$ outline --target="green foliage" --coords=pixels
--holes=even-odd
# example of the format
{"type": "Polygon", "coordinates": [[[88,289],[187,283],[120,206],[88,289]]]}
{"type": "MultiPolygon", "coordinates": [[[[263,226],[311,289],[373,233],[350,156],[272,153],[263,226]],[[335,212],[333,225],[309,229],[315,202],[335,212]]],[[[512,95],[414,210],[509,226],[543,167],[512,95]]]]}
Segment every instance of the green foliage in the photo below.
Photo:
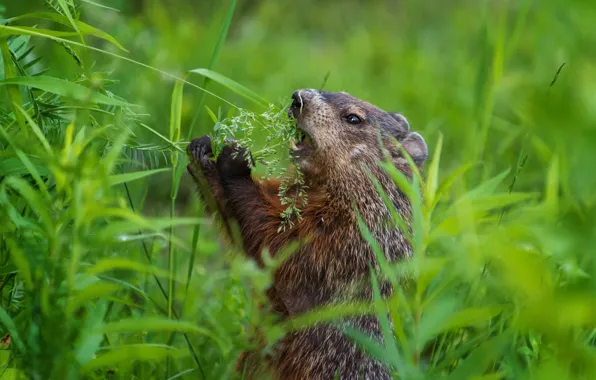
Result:
{"type": "MultiPolygon", "coordinates": [[[[105,1],[49,0],[43,3],[8,1],[0,10],[0,152],[0,377],[45,379],[112,378],[226,379],[242,377],[233,370],[239,353],[264,340],[268,348],[287,331],[364,312],[378,314],[385,338],[382,344],[353,329],[344,331],[372,355],[392,366],[397,379],[593,379],[596,375],[596,344],[595,181],[589,166],[596,161],[596,104],[594,96],[596,31],[592,26],[596,11],[591,1],[445,2],[350,0],[319,2],[259,1],[191,2],[183,0],[105,1]],[[391,111],[401,111],[428,142],[431,156],[422,175],[409,179],[388,163],[379,163],[412,200],[413,210],[410,229],[389,203],[393,223],[412,240],[413,257],[399,263],[387,263],[373,236],[361,222],[362,234],[381,263],[372,277],[374,303],[336,306],[315,311],[280,324],[261,307],[273,272],[282,258],[268,259],[263,269],[220,240],[219,229],[202,214],[186,172],[185,146],[192,137],[211,133],[219,150],[230,136],[251,148],[259,175],[284,175],[289,164],[286,145],[296,132],[284,113],[293,89],[319,86],[334,91],[348,91],[391,111]],[[396,293],[386,301],[380,297],[379,280],[392,282],[396,293]]],[[[298,221],[302,187],[294,198],[285,194],[292,184],[301,184],[300,172],[295,170],[281,189],[290,222],[298,221]]]]}

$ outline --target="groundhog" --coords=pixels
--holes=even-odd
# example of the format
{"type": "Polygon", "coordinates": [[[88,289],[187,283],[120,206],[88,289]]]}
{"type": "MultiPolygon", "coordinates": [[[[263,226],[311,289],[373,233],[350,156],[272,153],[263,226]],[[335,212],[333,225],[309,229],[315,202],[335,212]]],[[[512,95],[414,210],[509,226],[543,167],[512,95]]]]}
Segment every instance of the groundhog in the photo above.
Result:
{"type": "MultiPolygon", "coordinates": [[[[192,160],[187,168],[196,181],[205,185],[213,196],[209,211],[218,213],[223,219],[236,222],[247,254],[260,263],[263,248],[274,255],[291,241],[306,241],[298,250],[278,268],[268,294],[273,311],[283,318],[295,316],[317,307],[347,300],[372,299],[370,268],[379,270],[374,252],[362,236],[356,215],[360,215],[390,262],[411,255],[411,246],[400,229],[389,223],[390,213],[369,176],[374,176],[404,220],[410,221],[411,211],[409,200],[378,164],[389,157],[397,168],[411,178],[411,168],[402,153],[401,145],[420,169],[428,155],[426,143],[420,134],[410,131],[408,121],[399,113],[387,112],[347,93],[304,89],[293,92],[289,116],[296,119],[296,127],[303,132],[304,139],[289,148],[297,166],[302,171],[307,189],[307,201],[302,210],[300,222],[280,231],[284,207],[278,197],[280,180],[257,181],[251,177],[250,155],[232,141],[213,161],[210,137],[206,136],[193,140],[187,149],[192,160]],[[355,284],[368,284],[361,288],[355,284]]],[[[338,374],[340,379],[391,379],[391,370],[365,353],[333,324],[321,323],[313,327],[292,332],[277,343],[274,353],[265,362],[274,379],[334,379],[338,374]]],[[[345,318],[341,323],[364,331],[379,342],[383,341],[378,320],[373,315],[345,318]]],[[[245,365],[252,378],[264,378],[256,372],[263,364],[258,355],[247,353],[239,366],[241,370],[245,365]]],[[[390,286],[383,284],[382,293],[390,294],[390,286]]],[[[208,194],[203,189],[201,195],[205,201],[208,194]]]]}

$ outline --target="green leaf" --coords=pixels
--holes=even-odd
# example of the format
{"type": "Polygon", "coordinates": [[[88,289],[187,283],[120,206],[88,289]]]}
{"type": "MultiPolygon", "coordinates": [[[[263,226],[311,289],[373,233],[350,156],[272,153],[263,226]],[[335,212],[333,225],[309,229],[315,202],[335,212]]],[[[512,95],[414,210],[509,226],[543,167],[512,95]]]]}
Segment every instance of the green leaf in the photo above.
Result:
{"type": "Polygon", "coordinates": [[[458,199],[457,203],[464,200],[470,200],[475,199],[492,194],[497,189],[498,185],[502,183],[510,171],[510,169],[508,169],[490,179],[482,183],[475,188],[466,193],[462,198],[458,199]]]}
{"type": "Polygon", "coordinates": [[[351,303],[334,304],[318,307],[291,318],[285,324],[288,331],[306,328],[312,326],[317,323],[325,322],[329,322],[343,318],[353,316],[357,316],[374,312],[374,308],[370,304],[370,302],[349,302],[351,303]]]}
{"type": "Polygon", "coordinates": [[[439,137],[432,160],[429,166],[426,182],[425,200],[429,209],[431,208],[437,195],[438,182],[440,159],[443,138],[441,133],[439,137]]]}
{"type": "Polygon", "coordinates": [[[396,168],[394,164],[390,162],[389,163],[385,162],[379,162],[378,165],[382,168],[389,174],[392,179],[404,193],[410,200],[414,190],[411,180],[407,178],[405,174],[396,168]]]}
{"type": "Polygon", "coordinates": [[[83,38],[75,21],[74,18],[71,13],[69,5],[65,0],[57,0],[58,3],[70,23],[75,30],[76,30],[77,34],[81,35],[81,39],[83,42],[83,38]]]}
{"type": "Polygon", "coordinates": [[[32,157],[28,157],[21,151],[15,151],[15,154],[19,157],[3,157],[0,161],[0,176],[21,176],[27,174],[33,175],[36,172],[38,176],[46,176],[49,174],[49,170],[43,166],[43,161],[40,159],[32,157]],[[27,165],[25,163],[20,155],[21,154],[29,161],[27,165]],[[34,168],[35,172],[31,169],[34,168]]]}
{"type": "Polygon", "coordinates": [[[84,325],[78,340],[75,345],[74,349],[75,357],[80,365],[85,365],[91,361],[99,348],[104,337],[104,335],[97,331],[101,329],[108,307],[108,302],[102,299],[97,304],[87,308],[87,317],[85,318],[84,325]]]}
{"type": "Polygon", "coordinates": [[[157,136],[161,139],[168,143],[169,145],[180,152],[184,154],[186,154],[187,153],[183,150],[177,145],[172,141],[154,129],[150,127],[143,123],[139,123],[138,125],[146,129],[157,136]]]}
{"type": "Polygon", "coordinates": [[[217,124],[219,121],[217,117],[211,109],[207,106],[205,106],[205,108],[209,116],[214,124],[217,124]]]}
{"type": "Polygon", "coordinates": [[[552,212],[556,212],[559,207],[559,200],[560,178],[559,159],[557,155],[554,155],[550,163],[547,175],[547,179],[545,189],[544,203],[552,212]]]}
{"type": "Polygon", "coordinates": [[[123,319],[106,324],[102,327],[101,331],[106,334],[120,333],[153,332],[175,332],[192,333],[207,336],[216,341],[222,350],[226,350],[224,342],[220,340],[214,332],[208,329],[199,327],[194,323],[162,318],[146,317],[144,318],[137,318],[123,319]]]}
{"type": "Polygon", "coordinates": [[[23,152],[19,150],[15,150],[15,152],[23,164],[27,171],[34,179],[38,187],[46,198],[50,200],[50,196],[46,184],[42,179],[41,174],[45,176],[49,175],[49,170],[45,167],[35,166],[31,161],[23,152]]]}
{"type": "Polygon", "coordinates": [[[88,362],[82,369],[83,373],[106,367],[112,367],[122,363],[131,363],[137,361],[154,362],[158,362],[168,357],[177,357],[186,356],[187,353],[172,347],[164,345],[150,344],[141,344],[137,345],[128,345],[119,347],[108,352],[88,362]]]}
{"type": "Polygon", "coordinates": [[[43,133],[35,122],[31,118],[28,113],[21,108],[19,104],[14,104],[15,109],[22,114],[25,118],[27,122],[29,127],[31,128],[45,150],[45,153],[51,158],[53,154],[51,147],[49,143],[45,137],[43,133]]]}
{"type": "Polygon", "coordinates": [[[377,341],[371,338],[369,334],[365,333],[360,330],[350,326],[342,328],[344,334],[354,341],[359,346],[370,356],[385,363],[391,363],[394,359],[384,346],[383,346],[377,341]]]}
{"type": "Polygon", "coordinates": [[[116,164],[120,158],[123,150],[129,138],[131,131],[127,128],[123,127],[121,131],[111,146],[107,154],[103,157],[103,161],[107,172],[112,173],[116,164]]]}
{"type": "Polygon", "coordinates": [[[374,253],[378,264],[383,274],[388,277],[391,282],[393,286],[398,286],[398,279],[395,273],[392,268],[391,268],[379,243],[374,237],[362,218],[358,213],[357,216],[357,220],[360,231],[362,235],[365,240],[370,246],[374,253]]]}
{"type": "Polygon", "coordinates": [[[7,237],[6,240],[12,260],[12,261],[18,269],[27,289],[31,291],[34,287],[33,284],[29,261],[27,256],[25,252],[21,249],[15,241],[9,237],[7,237]]]}
{"type": "MultiPolygon", "coordinates": [[[[161,231],[172,226],[183,225],[209,224],[211,223],[208,219],[196,218],[174,218],[170,219],[166,218],[151,218],[153,219],[144,218],[133,213],[128,213],[128,215],[120,215],[128,220],[122,221],[113,221],[107,226],[97,232],[93,239],[100,241],[109,241],[115,239],[125,241],[126,234],[131,233],[137,234],[139,230],[161,231]]],[[[171,239],[174,241],[177,239],[171,239]]]]}
{"type": "MultiPolygon", "coordinates": [[[[2,55],[4,70],[4,80],[11,80],[17,76],[17,70],[12,59],[12,55],[8,46],[6,38],[0,38],[0,48],[2,55]]],[[[14,113],[15,119],[22,129],[25,136],[29,135],[28,134],[26,127],[25,121],[21,114],[14,109],[14,104],[24,104],[18,86],[14,85],[9,85],[7,88],[8,97],[14,113]]]]}
{"type": "Polygon", "coordinates": [[[226,17],[222,25],[217,42],[214,48],[208,67],[209,70],[212,70],[216,65],[227,36],[229,28],[231,24],[235,9],[237,1],[236,0],[232,0],[226,14],[226,17]]]}
{"type": "Polygon", "coordinates": [[[452,296],[446,295],[427,305],[422,312],[420,320],[416,329],[415,339],[417,347],[424,347],[425,345],[432,337],[437,335],[446,318],[453,314],[456,309],[457,311],[458,303],[452,296]]]}
{"type": "Polygon", "coordinates": [[[18,350],[25,354],[25,347],[21,339],[18,331],[13,321],[4,309],[4,308],[0,307],[0,322],[7,331],[11,334],[11,339],[16,343],[18,350]]]}
{"type": "Polygon", "coordinates": [[[168,277],[169,274],[165,271],[142,264],[135,261],[123,258],[108,258],[100,260],[94,265],[88,269],[86,274],[90,277],[99,275],[103,273],[115,270],[130,270],[142,273],[151,273],[157,276],[168,277]]]}
{"type": "Polygon", "coordinates": [[[32,210],[38,214],[46,230],[51,237],[54,233],[54,227],[53,220],[47,206],[47,202],[41,197],[39,193],[32,188],[27,182],[19,178],[13,177],[9,177],[4,180],[4,184],[11,187],[20,193],[23,198],[27,201],[32,210]]]}
{"type": "Polygon", "coordinates": [[[390,363],[398,368],[403,367],[401,355],[397,349],[397,343],[389,322],[388,315],[388,311],[384,301],[381,297],[380,289],[376,274],[371,267],[370,271],[371,277],[371,282],[373,289],[373,299],[377,317],[380,325],[384,340],[385,349],[392,359],[390,363]]]}
{"type": "Polygon", "coordinates": [[[412,216],[412,246],[413,254],[417,260],[422,260],[425,254],[424,245],[426,238],[426,223],[421,196],[420,177],[416,175],[413,180],[413,191],[409,199],[410,200],[412,216]]]}
{"type": "Polygon", "coordinates": [[[180,138],[182,111],[183,95],[184,81],[178,80],[175,83],[174,89],[172,94],[171,103],[170,121],[169,138],[172,142],[177,142],[180,138]]]}
{"type": "Polygon", "coordinates": [[[3,266],[0,266],[0,276],[3,276],[14,273],[18,273],[18,268],[12,263],[10,263],[3,266]]]}
{"type": "Polygon", "coordinates": [[[0,81],[0,86],[11,85],[20,85],[35,88],[58,95],[71,98],[82,101],[87,101],[102,104],[117,106],[129,106],[128,103],[112,98],[92,90],[79,84],[58,78],[40,75],[41,76],[31,76],[8,78],[0,81]]]}
{"type": "Polygon", "coordinates": [[[152,175],[170,170],[170,168],[160,168],[162,169],[147,170],[143,171],[139,171],[114,175],[108,176],[108,182],[110,186],[113,186],[119,184],[136,180],[147,177],[152,175]]]}
{"type": "Polygon", "coordinates": [[[503,309],[502,307],[497,306],[493,307],[469,308],[460,311],[448,318],[440,329],[439,333],[470,326],[477,326],[485,324],[500,313],[503,309]]]}
{"type": "Polygon", "coordinates": [[[397,211],[395,206],[387,194],[378,180],[374,176],[372,173],[369,173],[369,177],[375,187],[377,192],[380,196],[390,213],[394,225],[399,227],[406,240],[411,241],[411,235],[409,230],[408,225],[401,214],[397,211]]]}
{"type": "Polygon", "coordinates": [[[521,202],[536,198],[538,194],[526,193],[500,193],[502,194],[489,195],[481,197],[479,196],[472,200],[464,196],[453,204],[445,213],[441,215],[440,222],[434,229],[431,234],[431,241],[442,235],[449,236],[459,233],[460,225],[463,217],[471,218],[478,222],[490,212],[495,210],[499,210],[505,207],[511,206],[521,202]]]}
{"type": "MultiPolygon", "coordinates": [[[[109,34],[103,31],[81,21],[75,19],[74,24],[78,30],[83,35],[92,35],[110,42],[123,51],[127,51],[116,39],[109,34]]],[[[29,19],[33,18],[49,20],[56,22],[63,25],[74,25],[69,18],[56,13],[44,12],[33,12],[11,18],[6,21],[11,22],[24,19],[29,19]]]]}
{"type": "Polygon", "coordinates": [[[425,293],[427,289],[432,282],[437,276],[445,267],[449,259],[445,257],[425,257],[423,263],[417,270],[418,275],[417,284],[417,293],[421,295],[425,293]]]}
{"type": "MultiPolygon", "coordinates": [[[[13,33],[5,33],[8,35],[17,35],[38,36],[42,36],[51,38],[56,37],[65,37],[80,36],[80,34],[76,32],[57,31],[24,26],[8,26],[4,27],[0,26],[0,31],[2,30],[13,33]]],[[[80,44],[82,46],[86,45],[80,44]]]]}
{"type": "Polygon", "coordinates": [[[116,12],[120,12],[118,9],[104,5],[100,3],[89,0],[82,0],[82,2],[105,9],[111,10],[116,12]]]}
{"type": "Polygon", "coordinates": [[[443,196],[451,187],[457,178],[464,174],[468,170],[474,165],[471,164],[466,164],[461,166],[450,174],[448,178],[443,181],[439,187],[434,198],[434,201],[430,209],[432,210],[443,196]]]}
{"type": "Polygon", "coordinates": [[[99,282],[87,286],[81,290],[76,292],[75,295],[70,298],[67,304],[68,305],[65,313],[69,314],[75,312],[87,302],[94,299],[98,299],[104,298],[120,289],[120,286],[116,284],[99,281],[99,282]]]}
{"type": "Polygon", "coordinates": [[[13,148],[18,159],[13,157],[3,158],[0,162],[0,176],[5,176],[12,175],[16,177],[26,174],[30,174],[35,180],[37,185],[45,197],[49,199],[49,195],[47,187],[41,176],[46,176],[50,173],[47,167],[47,162],[37,158],[29,157],[22,151],[17,146],[9,135],[1,125],[0,127],[0,133],[13,148]]]}
{"type": "MultiPolygon", "coordinates": [[[[225,20],[220,31],[218,39],[211,56],[207,69],[212,70],[215,68],[228,33],[236,6],[236,0],[232,0],[227,12],[225,20]]],[[[197,110],[192,120],[188,133],[187,140],[191,140],[196,123],[204,106],[206,92],[202,91],[198,103],[197,110]]],[[[206,89],[209,83],[209,78],[205,77],[201,87],[206,89]]],[[[205,108],[209,111],[208,107],[205,108]]]]}
{"type": "Polygon", "coordinates": [[[235,93],[251,101],[260,106],[267,107],[271,103],[266,100],[254,92],[234,81],[220,74],[215,72],[208,69],[199,68],[199,69],[190,70],[189,73],[193,73],[201,75],[210,79],[220,84],[229,89],[235,93]]]}
{"type": "Polygon", "coordinates": [[[511,330],[508,330],[486,341],[472,352],[462,363],[458,365],[454,371],[449,375],[448,380],[457,380],[466,379],[471,377],[484,375],[489,366],[493,361],[497,360],[503,350],[512,339],[512,334],[511,330]]]}

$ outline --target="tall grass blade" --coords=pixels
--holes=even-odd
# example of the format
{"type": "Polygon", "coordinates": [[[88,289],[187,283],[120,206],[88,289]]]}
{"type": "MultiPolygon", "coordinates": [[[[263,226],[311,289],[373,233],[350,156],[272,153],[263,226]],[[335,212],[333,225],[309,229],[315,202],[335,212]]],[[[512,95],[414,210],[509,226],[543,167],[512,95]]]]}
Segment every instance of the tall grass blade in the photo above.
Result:
{"type": "Polygon", "coordinates": [[[25,86],[39,89],[48,92],[69,98],[86,102],[90,102],[100,104],[119,106],[131,106],[127,103],[94,91],[81,85],[62,79],[41,75],[39,76],[26,76],[7,78],[0,81],[0,86],[17,85],[25,86]]]}
{"type": "Polygon", "coordinates": [[[130,182],[151,176],[155,174],[162,173],[170,170],[170,168],[162,168],[160,169],[146,170],[120,174],[114,175],[109,176],[108,183],[112,186],[120,184],[127,182],[130,182]]]}
{"type": "Polygon", "coordinates": [[[137,361],[152,362],[156,363],[169,357],[174,357],[178,358],[186,355],[185,352],[169,346],[153,344],[141,344],[137,345],[129,345],[116,348],[88,362],[82,369],[85,374],[101,368],[117,366],[123,363],[131,364],[137,361]]]}
{"type": "Polygon", "coordinates": [[[19,332],[16,327],[13,320],[11,318],[7,313],[4,308],[0,307],[0,321],[5,329],[11,334],[11,338],[15,343],[19,351],[23,353],[26,351],[26,348],[22,340],[21,340],[19,332]]]}
{"type": "MultiPolygon", "coordinates": [[[[0,34],[0,47],[4,69],[4,81],[11,80],[17,77],[17,70],[12,59],[12,55],[7,42],[7,39],[0,34]]],[[[11,105],[18,104],[24,104],[18,86],[15,84],[8,84],[7,89],[8,97],[11,105]]],[[[24,137],[28,135],[25,121],[22,115],[14,108],[14,115],[15,119],[21,127],[24,137]]]]}
{"type": "MultiPolygon", "coordinates": [[[[234,13],[236,5],[236,0],[232,0],[227,12],[226,17],[222,26],[215,46],[211,58],[207,67],[208,70],[212,70],[215,68],[227,36],[228,32],[234,13]]],[[[205,100],[205,94],[203,91],[199,98],[197,109],[192,119],[188,133],[187,140],[191,139],[198,119],[203,108],[205,100]]],[[[205,77],[201,87],[206,89],[209,83],[209,78],[205,77]]]]}
{"type": "Polygon", "coordinates": [[[197,74],[203,76],[212,80],[222,85],[235,93],[252,102],[256,104],[265,108],[271,103],[269,102],[251,90],[227,77],[221,74],[215,72],[208,69],[198,68],[200,69],[194,69],[189,71],[189,73],[197,74]]]}
{"type": "MultiPolygon", "coordinates": [[[[107,33],[90,25],[80,21],[81,20],[74,20],[74,25],[76,26],[77,32],[83,35],[91,35],[105,40],[111,43],[123,51],[127,51],[114,37],[107,33]]],[[[33,18],[53,21],[63,25],[67,25],[73,26],[73,24],[69,18],[56,13],[46,12],[33,12],[7,19],[6,21],[11,22],[26,19],[31,19],[33,18]]]]}

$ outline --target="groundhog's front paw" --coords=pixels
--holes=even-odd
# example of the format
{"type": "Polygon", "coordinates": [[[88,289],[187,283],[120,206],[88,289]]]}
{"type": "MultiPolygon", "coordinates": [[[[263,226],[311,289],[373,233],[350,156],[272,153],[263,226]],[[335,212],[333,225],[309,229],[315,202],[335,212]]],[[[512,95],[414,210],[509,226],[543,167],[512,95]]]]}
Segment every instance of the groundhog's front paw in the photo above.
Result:
{"type": "Polygon", "coordinates": [[[250,177],[251,171],[251,166],[247,159],[253,160],[252,158],[245,148],[240,148],[234,140],[226,140],[226,144],[221,153],[218,155],[216,163],[218,174],[222,180],[240,177],[250,177]]]}
{"type": "Polygon", "coordinates": [[[190,155],[191,161],[187,168],[191,175],[195,176],[197,171],[200,170],[204,176],[211,176],[217,174],[215,161],[213,159],[213,154],[211,140],[209,136],[205,135],[197,139],[193,139],[187,147],[188,154],[190,155]]]}

